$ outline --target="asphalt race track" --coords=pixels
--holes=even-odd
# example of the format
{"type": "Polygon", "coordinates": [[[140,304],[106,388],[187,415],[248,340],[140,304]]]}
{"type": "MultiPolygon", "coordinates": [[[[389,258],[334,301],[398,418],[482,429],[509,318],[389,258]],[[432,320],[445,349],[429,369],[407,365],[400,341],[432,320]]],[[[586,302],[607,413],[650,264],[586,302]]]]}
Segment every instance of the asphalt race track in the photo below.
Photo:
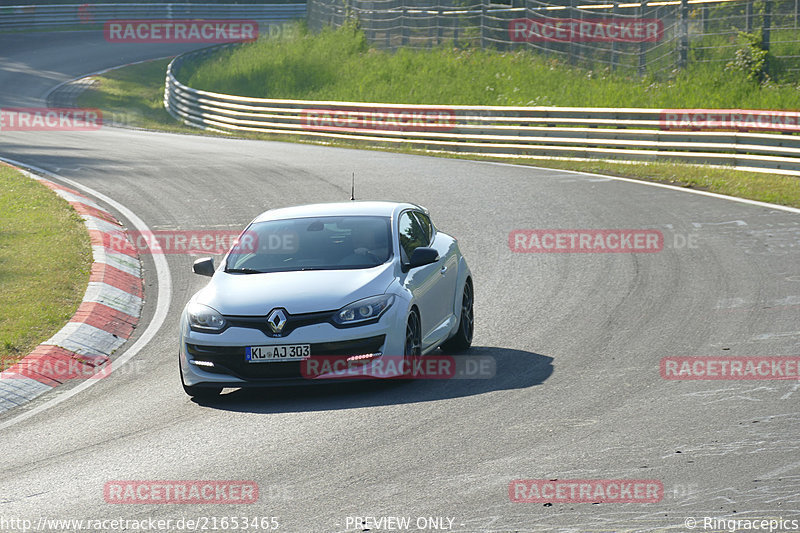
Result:
{"type": "MultiPolygon", "coordinates": [[[[472,354],[494,357],[498,369],[494,378],[365,384],[321,390],[229,391],[215,403],[197,404],[182,392],[177,370],[177,322],[184,303],[206,280],[190,272],[193,255],[165,255],[172,285],[166,318],[153,339],[112,375],[61,401],[69,383],[0,418],[0,517],[28,519],[171,519],[221,516],[278,517],[279,531],[388,531],[370,522],[354,528],[354,517],[410,517],[414,532],[419,517],[451,517],[453,531],[687,531],[686,518],[698,519],[696,531],[703,531],[703,517],[800,519],[800,384],[796,381],[677,381],[661,379],[658,362],[669,356],[787,356],[800,354],[800,216],[794,212],[591,175],[487,163],[296,144],[156,133],[107,127],[95,132],[0,132],[0,156],[43,169],[109,197],[137,215],[151,229],[238,229],[268,207],[349,199],[350,173],[355,172],[357,198],[412,201],[428,207],[438,228],[457,237],[474,273],[477,323],[472,354]],[[641,228],[661,230],[665,246],[659,253],[522,254],[509,250],[510,231],[535,228],[641,228]],[[102,488],[111,480],[253,480],[259,485],[259,501],[250,505],[106,504],[102,488]],[[513,503],[508,484],[515,479],[647,479],[664,483],[660,503],[513,503]],[[691,237],[694,247],[679,246],[691,237]],[[38,407],[36,415],[17,418],[38,407]]],[[[64,80],[111,66],[183,51],[178,45],[108,45],[99,32],[0,35],[0,106],[42,106],[47,92],[64,80]]],[[[138,333],[121,350],[129,348],[155,315],[159,286],[153,257],[144,257],[146,305],[138,333]]],[[[107,206],[120,220],[130,222],[119,209],[107,206]]]]}

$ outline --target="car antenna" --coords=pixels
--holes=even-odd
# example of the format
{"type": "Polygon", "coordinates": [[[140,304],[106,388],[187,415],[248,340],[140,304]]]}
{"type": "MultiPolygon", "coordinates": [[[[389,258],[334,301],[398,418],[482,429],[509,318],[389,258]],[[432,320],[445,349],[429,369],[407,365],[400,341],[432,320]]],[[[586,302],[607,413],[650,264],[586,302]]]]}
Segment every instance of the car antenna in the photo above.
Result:
{"type": "Polygon", "coordinates": [[[352,175],[351,190],[351,197],[350,199],[351,201],[355,201],[354,192],[354,171],[352,175]]]}

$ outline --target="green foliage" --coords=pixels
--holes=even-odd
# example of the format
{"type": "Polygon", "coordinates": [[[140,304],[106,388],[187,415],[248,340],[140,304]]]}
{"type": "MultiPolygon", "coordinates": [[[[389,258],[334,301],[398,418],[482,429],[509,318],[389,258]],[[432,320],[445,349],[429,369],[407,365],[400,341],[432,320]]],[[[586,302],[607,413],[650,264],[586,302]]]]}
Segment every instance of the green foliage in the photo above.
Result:
{"type": "Polygon", "coordinates": [[[800,109],[800,95],[795,86],[753,83],[742,71],[725,68],[723,62],[700,63],[662,77],[632,75],[601,68],[589,69],[570,66],[564,62],[525,51],[500,51],[450,45],[426,50],[401,49],[394,53],[370,48],[357,24],[351,23],[337,30],[326,30],[314,36],[301,26],[276,38],[263,39],[185,66],[180,75],[181,80],[195,88],[253,97],[432,104],[532,106],[537,105],[596,107],[800,109]]]}
{"type": "Polygon", "coordinates": [[[102,109],[104,121],[143,128],[164,128],[173,131],[194,131],[190,127],[181,125],[166,112],[163,105],[164,87],[165,83],[164,74],[170,59],[162,59],[131,65],[125,68],[115,69],[96,77],[97,82],[78,96],[77,104],[81,107],[102,109]]]}
{"type": "Polygon", "coordinates": [[[762,36],[753,33],[739,32],[739,39],[742,46],[735,51],[735,58],[727,64],[726,69],[743,72],[747,80],[760,83],[769,81],[769,76],[767,72],[769,55],[769,51],[763,49],[762,36]]]}
{"type": "Polygon", "coordinates": [[[186,79],[186,73],[192,73],[187,77],[191,86],[208,87],[213,91],[224,92],[230,88],[229,82],[235,83],[239,95],[259,97],[268,94],[287,96],[316,92],[333,83],[338,77],[356,73],[341,72],[341,62],[335,58],[353,58],[365,53],[368,47],[363,33],[358,30],[355,23],[349,22],[336,31],[326,30],[313,37],[304,26],[296,26],[293,31],[286,31],[274,38],[262,40],[220,54],[199,64],[186,64],[180,76],[186,79]]]}

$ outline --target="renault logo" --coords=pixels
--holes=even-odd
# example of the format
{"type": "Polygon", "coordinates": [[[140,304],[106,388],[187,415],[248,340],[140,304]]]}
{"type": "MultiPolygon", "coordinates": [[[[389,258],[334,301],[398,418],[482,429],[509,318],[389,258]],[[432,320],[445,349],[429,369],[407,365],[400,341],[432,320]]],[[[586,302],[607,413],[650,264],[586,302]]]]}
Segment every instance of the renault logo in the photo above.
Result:
{"type": "Polygon", "coordinates": [[[287,321],[287,317],[283,310],[279,309],[274,309],[269,313],[267,320],[268,325],[272,332],[279,335],[282,331],[287,321]]]}

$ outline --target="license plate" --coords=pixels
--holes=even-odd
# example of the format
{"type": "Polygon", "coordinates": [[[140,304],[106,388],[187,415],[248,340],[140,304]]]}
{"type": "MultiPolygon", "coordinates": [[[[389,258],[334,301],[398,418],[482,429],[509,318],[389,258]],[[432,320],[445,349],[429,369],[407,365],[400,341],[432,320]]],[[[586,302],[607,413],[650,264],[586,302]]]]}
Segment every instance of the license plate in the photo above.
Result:
{"type": "Polygon", "coordinates": [[[291,361],[302,360],[310,357],[310,344],[298,344],[294,345],[283,345],[246,347],[246,360],[251,363],[278,361],[291,361]]]}

